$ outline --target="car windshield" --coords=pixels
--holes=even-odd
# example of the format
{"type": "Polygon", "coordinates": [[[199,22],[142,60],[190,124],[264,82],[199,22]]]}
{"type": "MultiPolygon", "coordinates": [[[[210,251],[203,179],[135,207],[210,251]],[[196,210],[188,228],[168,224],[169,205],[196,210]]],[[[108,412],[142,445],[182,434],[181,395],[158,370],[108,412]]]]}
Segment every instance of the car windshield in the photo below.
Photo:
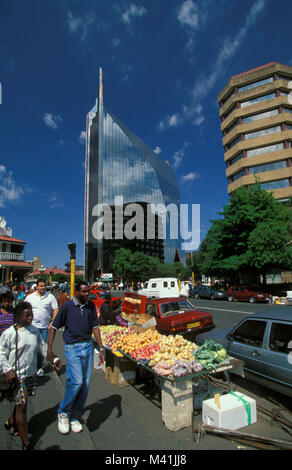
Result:
{"type": "Polygon", "coordinates": [[[160,304],[160,310],[163,317],[175,314],[181,311],[192,310],[194,309],[194,307],[189,301],[185,300],[178,300],[180,301],[175,301],[163,304],[160,304]]]}

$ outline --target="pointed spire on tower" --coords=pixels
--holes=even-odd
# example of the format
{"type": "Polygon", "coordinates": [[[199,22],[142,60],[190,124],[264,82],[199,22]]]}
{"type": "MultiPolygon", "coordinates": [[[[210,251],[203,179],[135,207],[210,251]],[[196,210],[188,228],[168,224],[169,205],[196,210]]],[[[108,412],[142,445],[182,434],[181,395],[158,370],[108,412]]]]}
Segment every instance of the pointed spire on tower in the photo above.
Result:
{"type": "Polygon", "coordinates": [[[100,105],[103,105],[103,74],[101,66],[99,69],[99,101],[100,105]]]}

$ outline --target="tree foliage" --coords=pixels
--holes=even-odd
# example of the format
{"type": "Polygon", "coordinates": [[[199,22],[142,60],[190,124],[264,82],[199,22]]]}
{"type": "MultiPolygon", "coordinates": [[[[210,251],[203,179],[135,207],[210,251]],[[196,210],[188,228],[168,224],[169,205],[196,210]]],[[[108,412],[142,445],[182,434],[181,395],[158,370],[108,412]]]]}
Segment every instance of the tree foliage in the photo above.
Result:
{"type": "Polygon", "coordinates": [[[115,277],[118,277],[128,281],[140,281],[144,282],[150,278],[157,277],[177,277],[179,273],[182,279],[187,279],[189,270],[181,263],[167,264],[162,263],[158,258],[147,255],[140,252],[136,252],[132,253],[129,249],[121,248],[116,251],[113,267],[115,277]]]}
{"type": "Polygon", "coordinates": [[[204,274],[212,276],[223,276],[236,279],[239,274],[250,273],[255,277],[260,274],[264,274],[276,268],[281,269],[291,268],[292,262],[292,247],[286,244],[292,239],[288,229],[291,224],[291,211],[275,199],[272,194],[262,189],[259,182],[249,189],[240,188],[232,194],[230,201],[219,214],[222,218],[212,221],[212,225],[200,247],[200,266],[204,274]]]}

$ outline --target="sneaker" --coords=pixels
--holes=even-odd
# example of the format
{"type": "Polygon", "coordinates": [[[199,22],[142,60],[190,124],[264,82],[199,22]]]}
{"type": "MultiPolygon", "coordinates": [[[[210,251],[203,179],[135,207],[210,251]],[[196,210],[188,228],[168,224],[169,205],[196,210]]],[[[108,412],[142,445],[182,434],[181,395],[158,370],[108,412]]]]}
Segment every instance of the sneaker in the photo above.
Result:
{"type": "Polygon", "coordinates": [[[70,426],[69,417],[68,415],[63,413],[59,413],[58,416],[58,431],[62,434],[68,434],[70,430],[70,426]]]}
{"type": "Polygon", "coordinates": [[[37,376],[39,377],[43,377],[44,376],[44,372],[42,368],[37,371],[37,376]]]}
{"type": "Polygon", "coordinates": [[[82,431],[83,430],[82,425],[78,420],[72,420],[71,423],[71,428],[72,432],[78,433],[82,431]]]}

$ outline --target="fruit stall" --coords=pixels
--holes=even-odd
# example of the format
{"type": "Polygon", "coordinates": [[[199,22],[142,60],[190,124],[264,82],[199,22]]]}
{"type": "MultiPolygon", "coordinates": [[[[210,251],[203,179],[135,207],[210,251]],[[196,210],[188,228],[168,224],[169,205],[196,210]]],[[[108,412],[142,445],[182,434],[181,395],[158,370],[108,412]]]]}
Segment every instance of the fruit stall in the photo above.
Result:
{"type": "Polygon", "coordinates": [[[166,336],[157,332],[154,326],[149,326],[149,318],[146,316],[133,319],[127,327],[107,326],[100,326],[102,341],[105,347],[105,378],[117,386],[124,386],[134,384],[137,368],[154,375],[154,382],[161,388],[162,420],[167,428],[172,431],[176,431],[184,427],[191,426],[194,410],[194,404],[197,411],[200,410],[202,399],[199,391],[202,380],[207,380],[209,375],[218,372],[228,373],[231,369],[242,366],[242,362],[228,356],[226,350],[219,344],[209,339],[201,347],[179,335],[172,335],[166,336]]]}

